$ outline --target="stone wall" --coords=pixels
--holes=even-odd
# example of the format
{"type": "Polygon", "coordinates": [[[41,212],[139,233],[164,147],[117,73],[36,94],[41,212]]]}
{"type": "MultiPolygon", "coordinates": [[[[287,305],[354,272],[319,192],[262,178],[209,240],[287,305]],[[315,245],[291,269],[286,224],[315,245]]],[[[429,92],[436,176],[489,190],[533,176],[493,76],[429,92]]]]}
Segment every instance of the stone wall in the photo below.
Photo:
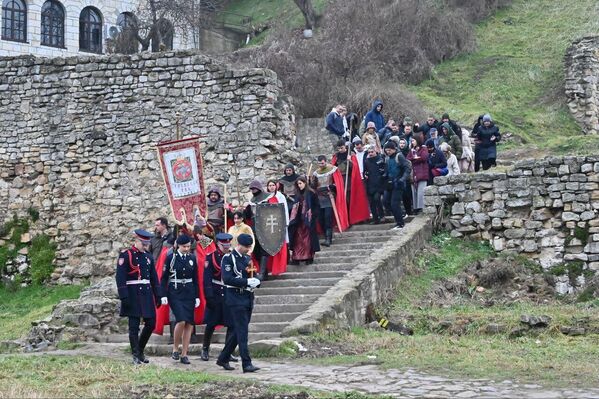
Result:
{"type": "Polygon", "coordinates": [[[58,242],[57,269],[52,278],[62,284],[112,274],[118,250],[130,244],[130,231],[137,227],[152,228],[155,217],[170,214],[154,146],[159,142],[176,138],[176,112],[180,113],[181,136],[202,135],[207,187],[216,182],[227,182],[230,193],[235,194],[237,170],[243,196],[250,180],[280,175],[285,163],[299,161],[293,147],[294,129],[291,106],[282,93],[281,84],[274,72],[262,69],[237,70],[191,52],[172,52],[159,54],[144,53],[131,56],[85,57],[46,59],[29,56],[0,59],[0,223],[14,214],[25,215],[30,207],[38,208],[41,217],[33,232],[44,231],[58,242]],[[237,168],[233,168],[232,152],[237,154],[237,168]]]}
{"type": "Polygon", "coordinates": [[[578,265],[579,272],[574,280],[565,275],[558,278],[557,290],[561,293],[571,292],[585,284],[585,277],[599,270],[599,156],[581,157],[552,157],[541,160],[526,160],[516,163],[513,169],[505,173],[479,173],[435,178],[435,185],[427,187],[425,194],[425,213],[447,218],[451,234],[456,237],[468,236],[489,241],[496,251],[513,251],[525,254],[536,260],[546,269],[559,265],[566,266],[563,270],[572,270],[567,266],[578,265]]]}
{"type": "Polygon", "coordinates": [[[599,134],[599,36],[594,36],[590,37],[585,37],[575,42],[568,48],[565,58],[565,91],[569,108],[575,119],[581,126],[585,134],[599,134]]]}
{"type": "Polygon", "coordinates": [[[432,225],[430,217],[421,215],[405,225],[406,227],[392,236],[365,261],[355,267],[325,294],[321,297],[302,314],[291,322],[282,332],[282,336],[292,336],[300,334],[308,334],[329,329],[348,328],[363,325],[366,318],[367,307],[372,304],[377,305],[385,302],[400,281],[405,271],[405,267],[412,262],[415,254],[426,245],[432,235],[432,225]]]}

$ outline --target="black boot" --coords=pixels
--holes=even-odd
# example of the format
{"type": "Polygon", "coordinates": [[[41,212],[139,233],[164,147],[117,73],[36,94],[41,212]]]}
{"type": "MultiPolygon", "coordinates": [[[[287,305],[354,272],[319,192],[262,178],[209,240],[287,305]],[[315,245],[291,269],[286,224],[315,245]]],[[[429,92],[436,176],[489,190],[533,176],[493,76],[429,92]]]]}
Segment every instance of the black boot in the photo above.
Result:
{"type": "Polygon", "coordinates": [[[325,243],[324,241],[323,245],[329,247],[332,243],[332,229],[327,229],[325,233],[325,243]]]}
{"type": "Polygon", "coordinates": [[[149,325],[145,325],[141,333],[139,338],[138,355],[138,359],[143,363],[149,363],[149,360],[145,357],[144,352],[146,345],[150,338],[153,330],[153,327],[149,325]]]}
{"type": "Polygon", "coordinates": [[[202,361],[209,361],[209,347],[203,347],[202,349],[201,356],[202,357],[200,357],[202,361]]]}
{"type": "Polygon", "coordinates": [[[142,362],[139,358],[139,337],[135,334],[129,334],[129,339],[131,348],[132,358],[133,364],[136,365],[143,363],[142,362]]]}
{"type": "Polygon", "coordinates": [[[260,269],[259,273],[257,277],[260,281],[264,281],[268,280],[268,273],[267,269],[268,255],[263,255],[260,260],[260,269]]]}

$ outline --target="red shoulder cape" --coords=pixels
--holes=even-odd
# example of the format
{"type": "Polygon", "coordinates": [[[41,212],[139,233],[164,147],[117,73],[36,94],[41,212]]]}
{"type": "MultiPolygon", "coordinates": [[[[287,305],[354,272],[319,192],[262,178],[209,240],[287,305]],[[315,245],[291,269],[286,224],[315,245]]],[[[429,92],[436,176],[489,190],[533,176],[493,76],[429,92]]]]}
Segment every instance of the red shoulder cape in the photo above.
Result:
{"type": "Polygon", "coordinates": [[[356,155],[352,155],[351,159],[352,163],[351,184],[349,218],[349,223],[352,225],[368,220],[370,217],[370,212],[365,187],[360,175],[358,161],[356,155]]]}
{"type": "Polygon", "coordinates": [[[202,248],[202,247],[198,242],[196,248],[197,269],[200,295],[200,306],[194,310],[194,321],[196,325],[202,324],[203,322],[206,304],[204,292],[204,286],[203,282],[204,278],[204,267],[207,255],[215,251],[217,249],[213,241],[206,248],[202,248]]]}

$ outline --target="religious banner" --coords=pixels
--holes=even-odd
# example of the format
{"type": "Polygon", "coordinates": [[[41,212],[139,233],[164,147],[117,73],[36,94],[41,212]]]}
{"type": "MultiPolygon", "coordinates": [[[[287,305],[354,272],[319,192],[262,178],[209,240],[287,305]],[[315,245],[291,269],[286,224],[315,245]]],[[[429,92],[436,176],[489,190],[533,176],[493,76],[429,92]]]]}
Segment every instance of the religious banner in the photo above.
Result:
{"type": "Polygon", "coordinates": [[[198,136],[180,140],[158,143],[157,148],[158,156],[173,216],[179,225],[185,223],[193,226],[195,213],[206,216],[206,198],[204,186],[203,162],[200,150],[200,144],[198,136]]]}

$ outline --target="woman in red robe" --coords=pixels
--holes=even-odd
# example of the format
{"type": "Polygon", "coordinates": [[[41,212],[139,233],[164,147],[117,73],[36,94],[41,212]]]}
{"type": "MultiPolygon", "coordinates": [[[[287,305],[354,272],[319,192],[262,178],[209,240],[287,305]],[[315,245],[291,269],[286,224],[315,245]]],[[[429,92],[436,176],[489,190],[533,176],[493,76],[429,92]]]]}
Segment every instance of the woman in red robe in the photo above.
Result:
{"type": "Polygon", "coordinates": [[[286,239],[283,245],[277,254],[269,257],[267,265],[268,274],[277,275],[285,272],[287,267],[287,245],[289,238],[287,231],[287,228],[289,224],[289,215],[287,201],[284,195],[278,191],[278,186],[277,182],[273,180],[269,180],[267,183],[267,191],[269,195],[266,202],[274,204],[280,203],[284,205],[286,219],[285,224],[286,239]]]}
{"type": "Polygon", "coordinates": [[[300,176],[295,182],[296,190],[295,198],[297,199],[292,208],[290,218],[289,232],[290,242],[290,250],[292,251],[291,264],[299,264],[299,261],[304,261],[308,264],[312,263],[315,253],[320,251],[320,247],[317,229],[317,220],[320,208],[317,194],[308,185],[307,180],[304,176],[300,176]]]}

